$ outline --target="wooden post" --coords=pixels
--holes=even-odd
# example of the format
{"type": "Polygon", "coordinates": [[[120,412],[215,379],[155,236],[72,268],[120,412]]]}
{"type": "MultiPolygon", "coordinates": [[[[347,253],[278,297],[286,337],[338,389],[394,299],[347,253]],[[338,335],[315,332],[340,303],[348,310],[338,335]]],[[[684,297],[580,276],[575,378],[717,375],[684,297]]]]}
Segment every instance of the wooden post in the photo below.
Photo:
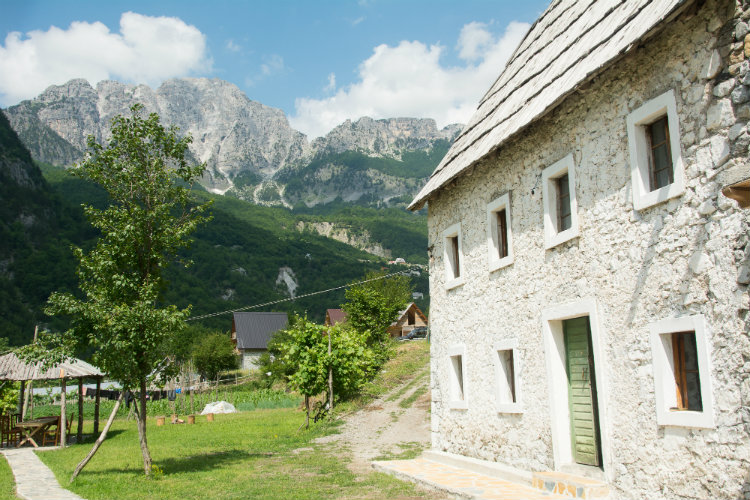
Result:
{"type": "MultiPolygon", "coordinates": [[[[30,380],[28,388],[25,392],[23,399],[23,406],[21,414],[21,421],[26,420],[26,415],[30,408],[30,403],[33,407],[33,381],[30,380]]],[[[33,342],[35,344],[37,340],[38,332],[38,324],[35,327],[33,342]]],[[[33,419],[33,415],[29,418],[33,419]]]]}
{"type": "Polygon", "coordinates": [[[98,435],[99,431],[100,403],[101,377],[97,377],[96,382],[95,406],[94,413],[94,435],[98,435]]]}
{"type": "Polygon", "coordinates": [[[83,426],[83,377],[79,377],[78,382],[78,411],[77,434],[77,442],[80,443],[82,442],[83,432],[82,434],[83,426]]]}
{"type": "Polygon", "coordinates": [[[20,386],[20,391],[19,398],[17,406],[17,411],[20,415],[20,420],[23,421],[24,400],[25,394],[25,386],[26,382],[25,381],[21,381],[20,386]]]}
{"type": "MultiPolygon", "coordinates": [[[[329,412],[332,413],[333,411],[334,404],[333,383],[332,364],[329,367],[328,381],[329,397],[329,412]]],[[[332,351],[331,344],[331,340],[330,327],[328,330],[328,347],[329,363],[330,361],[330,356],[332,351]]]]}
{"type": "Polygon", "coordinates": [[[64,371],[62,368],[60,371],[61,385],[61,399],[60,412],[61,410],[60,419],[60,445],[63,449],[66,445],[66,426],[67,422],[66,407],[66,382],[64,376],[64,371]]]}

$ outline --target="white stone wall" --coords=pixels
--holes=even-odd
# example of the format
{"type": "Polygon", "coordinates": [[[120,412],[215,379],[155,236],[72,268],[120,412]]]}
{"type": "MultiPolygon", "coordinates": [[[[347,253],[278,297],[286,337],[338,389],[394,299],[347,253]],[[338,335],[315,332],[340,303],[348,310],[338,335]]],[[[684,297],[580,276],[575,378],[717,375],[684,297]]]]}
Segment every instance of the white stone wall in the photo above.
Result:
{"type": "Polygon", "coordinates": [[[601,349],[596,358],[603,418],[604,472],[617,498],[750,498],[750,344],[748,340],[749,214],[719,192],[722,186],[750,173],[747,167],[750,106],[750,64],[750,42],[745,46],[747,12],[734,2],[709,0],[701,7],[684,14],[653,39],[624,58],[508,144],[429,200],[433,448],[503,463],[527,470],[547,470],[555,468],[552,442],[550,398],[542,330],[543,309],[590,298],[596,306],[601,349]],[[649,324],[667,317],[705,315],[711,353],[715,429],[657,426],[649,324]],[[687,188],[682,196],[638,212],[633,207],[626,118],[635,108],[671,89],[675,91],[687,188]],[[575,163],[580,236],[551,250],[544,249],[541,171],[572,152],[575,163]],[[496,410],[493,346],[505,340],[517,340],[523,414],[500,413],[496,410]],[[514,264],[489,273],[486,204],[510,190],[514,264]],[[442,231],[460,221],[465,284],[446,291],[442,231]],[[450,409],[450,351],[463,345],[467,410],[450,409]]]}
{"type": "Polygon", "coordinates": [[[267,352],[264,350],[241,350],[241,365],[242,369],[247,370],[254,370],[258,368],[259,359],[264,352],[267,352]]]}

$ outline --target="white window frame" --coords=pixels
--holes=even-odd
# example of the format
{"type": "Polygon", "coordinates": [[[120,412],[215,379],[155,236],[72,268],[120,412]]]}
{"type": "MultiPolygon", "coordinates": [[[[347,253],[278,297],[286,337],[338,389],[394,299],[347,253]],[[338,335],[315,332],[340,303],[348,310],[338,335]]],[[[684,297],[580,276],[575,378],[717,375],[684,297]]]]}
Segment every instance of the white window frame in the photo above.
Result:
{"type": "Polygon", "coordinates": [[[496,386],[496,401],[498,413],[524,413],[521,396],[521,382],[520,371],[521,367],[520,356],[516,340],[507,340],[496,343],[493,347],[496,386]],[[513,355],[513,367],[515,398],[515,402],[509,401],[506,395],[509,391],[505,369],[500,359],[500,351],[512,351],[513,355]]]}
{"type": "Polygon", "coordinates": [[[465,259],[462,247],[462,241],[461,222],[449,226],[443,233],[443,257],[445,272],[445,289],[452,289],[465,283],[465,270],[464,261],[465,259]],[[454,266],[455,260],[451,257],[452,247],[449,239],[454,237],[458,239],[458,257],[459,264],[458,266],[459,276],[456,276],[454,266]]]}
{"type": "Polygon", "coordinates": [[[658,425],[699,428],[715,428],[711,376],[711,370],[709,333],[704,316],[699,314],[675,318],[669,318],[650,324],[651,339],[657,420],[658,425]],[[686,331],[695,332],[700,386],[703,410],[699,412],[686,410],[675,411],[669,409],[676,406],[676,390],[674,378],[674,363],[671,334],[686,331]]]}
{"type": "Polygon", "coordinates": [[[681,151],[679,122],[674,91],[670,90],[645,103],[627,116],[627,130],[630,156],[633,203],[635,210],[642,210],[668,200],[682,195],[685,191],[685,182],[684,165],[681,151]],[[647,136],[647,126],[665,116],[667,117],[673,170],[673,182],[654,191],[650,191],[649,150],[647,136]]]}
{"type": "Polygon", "coordinates": [[[542,176],[544,212],[544,237],[545,249],[550,249],[574,238],[579,236],[579,226],[577,210],[576,184],[574,162],[572,154],[568,155],[543,170],[542,176]],[[567,173],[568,177],[571,215],[571,227],[563,231],[557,232],[557,220],[558,216],[556,180],[567,173]]]}
{"type": "Polygon", "coordinates": [[[487,205],[487,224],[488,264],[490,272],[494,271],[507,266],[513,263],[513,248],[511,224],[511,214],[510,193],[507,193],[494,200],[487,205]],[[499,257],[500,237],[498,230],[497,217],[499,217],[499,212],[504,209],[505,215],[507,235],[508,255],[502,258],[499,257]]]}
{"type": "Polygon", "coordinates": [[[449,348],[448,356],[450,381],[449,384],[449,406],[451,409],[464,410],[468,409],[468,388],[466,372],[466,365],[465,346],[461,345],[456,345],[449,348]],[[455,364],[454,357],[461,356],[461,380],[459,385],[458,375],[455,364]],[[458,397],[460,393],[463,397],[458,397]]]}

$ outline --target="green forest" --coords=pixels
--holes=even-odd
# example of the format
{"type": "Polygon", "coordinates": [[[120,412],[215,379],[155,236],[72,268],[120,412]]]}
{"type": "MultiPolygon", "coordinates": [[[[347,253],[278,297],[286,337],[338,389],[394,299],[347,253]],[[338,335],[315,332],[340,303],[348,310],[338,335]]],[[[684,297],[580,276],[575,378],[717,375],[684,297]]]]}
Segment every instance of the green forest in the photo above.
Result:
{"type": "MultiPolygon", "coordinates": [[[[194,316],[288,298],[286,285],[277,283],[280,267],[290,267],[298,284],[297,296],[338,286],[360,279],[368,271],[386,268],[383,260],[344,244],[311,232],[298,232],[297,221],[330,221],[358,231],[368,231],[373,239],[411,263],[426,263],[426,217],[399,209],[378,210],[342,204],[332,204],[314,209],[290,209],[258,206],[238,199],[214,195],[196,188],[196,201],[213,199],[212,219],[197,230],[190,248],[182,252],[181,259],[192,263],[188,268],[176,263],[166,273],[169,283],[163,295],[164,302],[183,307],[192,304],[194,316]]],[[[75,293],[77,289],[76,264],[70,246],[90,247],[97,235],[83,215],[82,203],[102,206],[107,203],[106,194],[96,186],[73,176],[61,167],[34,163],[0,112],[0,208],[2,215],[0,227],[0,337],[7,337],[12,346],[30,342],[36,323],[54,329],[65,329],[65,318],[48,318],[41,311],[50,293],[57,290],[75,293]],[[23,175],[15,173],[19,165],[23,166],[23,175]]],[[[314,321],[322,321],[327,308],[337,308],[344,300],[343,290],[256,309],[306,313],[314,321]]],[[[205,326],[227,331],[231,325],[231,315],[225,314],[200,321],[205,326]]],[[[427,295],[427,273],[411,276],[414,289],[427,295]]],[[[419,301],[419,307],[428,308],[426,301],[419,301]]]]}

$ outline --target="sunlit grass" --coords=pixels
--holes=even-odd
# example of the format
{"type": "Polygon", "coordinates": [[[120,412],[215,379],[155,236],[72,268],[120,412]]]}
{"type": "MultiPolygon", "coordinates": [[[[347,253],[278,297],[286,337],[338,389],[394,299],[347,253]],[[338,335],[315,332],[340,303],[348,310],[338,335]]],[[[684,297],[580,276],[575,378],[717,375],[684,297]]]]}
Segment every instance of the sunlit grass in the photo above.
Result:
{"type": "Polygon", "coordinates": [[[0,456],[0,500],[17,500],[15,493],[15,485],[13,475],[9,465],[4,457],[0,456]]]}
{"type": "MultiPolygon", "coordinates": [[[[290,409],[276,409],[217,416],[213,423],[200,416],[196,425],[168,425],[157,427],[153,420],[149,420],[148,439],[155,467],[162,471],[152,478],[144,476],[135,423],[121,420],[116,421],[107,440],[92,461],[69,488],[89,500],[106,499],[230,499],[237,498],[272,499],[365,498],[390,498],[406,495],[413,498],[421,498],[412,485],[375,472],[358,477],[349,471],[337,450],[310,443],[313,438],[335,431],[335,423],[318,424],[307,430],[297,430],[305,417],[302,412],[290,409]]],[[[90,444],[81,444],[62,450],[39,453],[40,458],[53,470],[62,485],[67,486],[70,474],[79,460],[88,452],[90,444]]]]}

